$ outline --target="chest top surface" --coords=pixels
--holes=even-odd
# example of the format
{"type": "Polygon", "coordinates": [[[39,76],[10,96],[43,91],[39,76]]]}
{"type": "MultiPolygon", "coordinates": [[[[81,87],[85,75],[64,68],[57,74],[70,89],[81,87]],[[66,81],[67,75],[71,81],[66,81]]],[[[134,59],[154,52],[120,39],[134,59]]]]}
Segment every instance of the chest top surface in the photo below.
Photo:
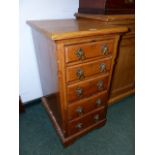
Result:
{"type": "Polygon", "coordinates": [[[125,14],[121,15],[123,14],[119,15],[121,14],[115,15],[110,15],[96,14],[88,14],[80,13],[76,13],[75,15],[77,18],[80,17],[87,19],[94,19],[102,21],[107,21],[105,22],[110,21],[120,21],[129,20],[134,21],[135,19],[135,15],[133,14],[125,14]]]}
{"type": "Polygon", "coordinates": [[[58,40],[65,39],[76,38],[80,37],[93,35],[104,34],[120,33],[125,32],[128,30],[127,27],[122,26],[106,25],[98,21],[94,21],[92,22],[91,20],[81,19],[76,20],[76,19],[66,19],[64,20],[45,20],[27,21],[27,22],[30,26],[38,31],[39,31],[53,40],[58,40]]]}

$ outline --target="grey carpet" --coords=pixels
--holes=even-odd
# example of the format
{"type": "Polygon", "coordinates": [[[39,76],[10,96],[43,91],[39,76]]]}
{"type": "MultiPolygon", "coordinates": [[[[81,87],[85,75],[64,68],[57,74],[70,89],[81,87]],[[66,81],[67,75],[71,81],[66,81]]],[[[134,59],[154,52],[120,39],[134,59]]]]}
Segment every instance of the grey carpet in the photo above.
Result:
{"type": "Polygon", "coordinates": [[[20,123],[19,128],[20,133],[19,134],[20,138],[19,139],[20,143],[19,147],[19,151],[20,155],[134,155],[134,144],[135,146],[134,137],[135,137],[134,133],[135,123],[134,125],[135,119],[135,96],[131,96],[118,103],[111,106],[108,110],[107,118],[107,122],[105,126],[99,129],[93,131],[84,136],[76,141],[70,146],[66,148],[63,147],[43,107],[40,103],[30,106],[26,108],[26,113],[20,114],[19,123],[20,123]]]}

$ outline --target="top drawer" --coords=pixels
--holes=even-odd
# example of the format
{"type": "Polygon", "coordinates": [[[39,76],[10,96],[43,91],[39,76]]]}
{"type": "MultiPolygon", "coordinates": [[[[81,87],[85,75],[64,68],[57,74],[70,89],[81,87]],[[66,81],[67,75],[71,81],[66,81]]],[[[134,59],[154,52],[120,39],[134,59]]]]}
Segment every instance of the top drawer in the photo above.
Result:
{"type": "Polygon", "coordinates": [[[65,47],[65,59],[66,63],[69,63],[77,61],[83,61],[87,59],[98,57],[106,57],[112,54],[114,46],[114,40],[110,39],[112,40],[99,41],[95,42],[84,43],[73,45],[69,45],[65,47]]]}

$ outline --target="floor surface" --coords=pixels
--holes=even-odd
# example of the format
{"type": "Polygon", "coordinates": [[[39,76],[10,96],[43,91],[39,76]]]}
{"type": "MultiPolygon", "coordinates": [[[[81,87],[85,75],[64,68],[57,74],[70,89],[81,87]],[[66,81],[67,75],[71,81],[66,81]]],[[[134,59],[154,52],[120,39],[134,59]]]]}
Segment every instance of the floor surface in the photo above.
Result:
{"type": "Polygon", "coordinates": [[[99,129],[93,131],[84,136],[76,141],[70,146],[66,148],[63,147],[50,121],[44,108],[41,103],[40,103],[27,107],[25,113],[20,114],[19,123],[20,123],[19,128],[20,133],[19,136],[20,143],[19,147],[20,149],[19,151],[20,155],[134,155],[134,147],[135,143],[134,140],[135,134],[134,136],[135,122],[135,96],[131,96],[118,103],[111,106],[108,110],[107,118],[107,122],[105,126],[99,129]]]}

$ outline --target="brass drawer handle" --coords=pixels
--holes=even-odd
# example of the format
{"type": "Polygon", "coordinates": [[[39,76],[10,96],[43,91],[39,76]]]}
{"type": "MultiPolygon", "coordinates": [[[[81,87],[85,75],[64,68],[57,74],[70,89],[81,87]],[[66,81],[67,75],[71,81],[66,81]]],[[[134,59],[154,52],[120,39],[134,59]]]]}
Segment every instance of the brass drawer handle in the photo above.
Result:
{"type": "Polygon", "coordinates": [[[104,84],[102,80],[98,81],[97,85],[97,89],[100,91],[103,90],[104,84]]]}
{"type": "Polygon", "coordinates": [[[77,56],[79,60],[84,60],[85,59],[85,55],[83,50],[82,49],[83,48],[78,49],[76,52],[76,56],[77,56]]]}
{"type": "Polygon", "coordinates": [[[94,120],[96,124],[99,120],[99,114],[97,114],[94,116],[94,120]]]}
{"type": "Polygon", "coordinates": [[[96,102],[97,107],[101,105],[102,103],[101,99],[97,99],[96,102]]]}
{"type": "Polygon", "coordinates": [[[82,107],[78,107],[76,110],[76,111],[79,116],[83,114],[83,108],[82,107]]]}
{"type": "Polygon", "coordinates": [[[76,126],[77,129],[82,129],[83,128],[83,124],[82,123],[78,123],[76,126]]]}
{"type": "Polygon", "coordinates": [[[106,70],[106,65],[103,63],[99,65],[99,68],[100,72],[105,72],[106,70]]]}
{"type": "Polygon", "coordinates": [[[83,89],[79,87],[76,89],[76,93],[77,97],[81,97],[83,94],[83,89]]]}
{"type": "Polygon", "coordinates": [[[104,45],[103,46],[101,51],[103,55],[108,55],[109,53],[109,49],[107,45],[106,44],[104,45]]]}
{"type": "Polygon", "coordinates": [[[79,68],[79,70],[78,68],[76,74],[79,80],[83,80],[85,78],[84,73],[84,71],[83,70],[79,68]]]}

